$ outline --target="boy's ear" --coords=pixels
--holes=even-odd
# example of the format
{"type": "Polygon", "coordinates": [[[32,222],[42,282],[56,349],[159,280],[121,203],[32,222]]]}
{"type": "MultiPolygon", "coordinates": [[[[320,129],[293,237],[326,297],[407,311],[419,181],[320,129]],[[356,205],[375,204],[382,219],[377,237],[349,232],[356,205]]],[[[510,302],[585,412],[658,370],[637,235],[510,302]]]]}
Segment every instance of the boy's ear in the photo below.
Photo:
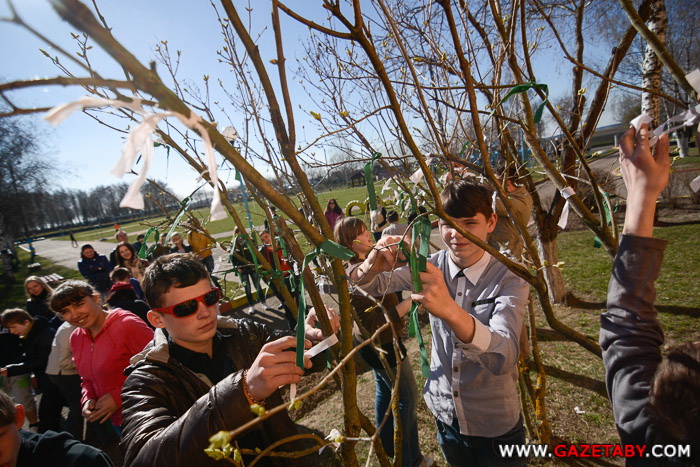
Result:
{"type": "Polygon", "coordinates": [[[164,319],[162,314],[154,311],[148,311],[147,316],[147,318],[149,322],[153,327],[158,328],[164,328],[166,327],[164,319]]]}
{"type": "Polygon", "coordinates": [[[487,231],[488,233],[492,233],[495,228],[496,224],[497,224],[498,218],[497,214],[494,211],[489,218],[486,219],[487,225],[487,231]]]}

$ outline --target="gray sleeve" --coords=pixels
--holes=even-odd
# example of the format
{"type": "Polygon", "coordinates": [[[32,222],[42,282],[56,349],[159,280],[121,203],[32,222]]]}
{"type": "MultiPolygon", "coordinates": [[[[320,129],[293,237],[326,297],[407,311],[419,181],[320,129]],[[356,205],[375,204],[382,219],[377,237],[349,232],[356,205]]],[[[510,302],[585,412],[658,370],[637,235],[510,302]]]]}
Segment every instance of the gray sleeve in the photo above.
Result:
{"type": "Polygon", "coordinates": [[[657,438],[649,410],[649,391],[654,374],[661,360],[660,346],[664,343],[663,333],[658,321],[654,302],[656,294],[654,283],[659,274],[667,241],[623,235],[610,279],[607,300],[607,312],[601,316],[600,342],[606,374],[606,386],[612,403],[617,428],[623,444],[636,444],[652,443],[657,438]]]}

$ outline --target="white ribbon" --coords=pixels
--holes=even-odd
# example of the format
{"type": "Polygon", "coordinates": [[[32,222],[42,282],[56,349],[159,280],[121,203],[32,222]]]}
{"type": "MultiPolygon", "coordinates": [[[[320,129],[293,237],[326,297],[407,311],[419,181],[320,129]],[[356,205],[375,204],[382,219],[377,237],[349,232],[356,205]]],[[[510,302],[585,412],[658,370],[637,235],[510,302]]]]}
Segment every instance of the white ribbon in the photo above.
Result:
{"type": "MultiPolygon", "coordinates": [[[[336,334],[333,334],[312,347],[307,351],[306,350],[304,354],[310,358],[312,358],[331,347],[337,343],[338,343],[338,338],[336,334]]],[[[296,398],[296,383],[292,383],[290,386],[290,400],[293,402],[296,398]]]]}
{"type": "MultiPolygon", "coordinates": [[[[422,179],[424,175],[422,169],[419,167],[409,178],[409,180],[413,183],[417,185],[422,179]]],[[[434,157],[429,157],[425,164],[429,167],[432,162],[433,158],[434,157]]]]}
{"type": "MultiPolygon", "coordinates": [[[[670,118],[652,132],[652,136],[649,142],[651,148],[654,146],[662,135],[668,134],[687,126],[693,126],[700,123],[700,104],[692,106],[687,110],[670,118]]],[[[697,69],[686,75],[686,79],[696,92],[700,94],[700,70],[697,69]]],[[[631,121],[630,123],[635,129],[638,132],[642,124],[648,124],[653,120],[648,114],[642,114],[631,121]]]]}
{"type": "Polygon", "coordinates": [[[698,192],[699,189],[700,191],[700,176],[698,176],[690,182],[690,186],[691,188],[694,192],[698,192]]]}
{"type": "Polygon", "coordinates": [[[208,134],[200,122],[200,117],[190,110],[190,118],[176,112],[148,113],[142,107],[140,98],[134,98],[132,102],[99,98],[86,96],[74,102],[56,106],[47,113],[44,119],[54,126],[58,125],[74,112],[89,107],[98,107],[111,106],[117,108],[126,108],[143,117],[142,122],[132,129],[128,136],[120,158],[110,172],[120,178],[131,169],[136,160],[139,153],[143,155],[144,163],[140,174],[130,185],[126,194],[120,203],[120,207],[126,207],[144,210],[144,201],[140,189],[145,181],[153,155],[153,143],[151,136],[160,121],[171,116],[177,117],[183,124],[199,133],[202,137],[206,156],[208,169],[214,189],[214,194],[211,206],[211,220],[220,220],[226,218],[226,213],[221,202],[218,186],[218,173],[212,145],[208,134]]]}
{"type": "Polygon", "coordinates": [[[570,186],[565,186],[560,192],[561,195],[566,201],[564,206],[559,220],[558,225],[561,229],[565,229],[568,223],[568,219],[570,208],[570,204],[568,199],[576,193],[570,186]]]}

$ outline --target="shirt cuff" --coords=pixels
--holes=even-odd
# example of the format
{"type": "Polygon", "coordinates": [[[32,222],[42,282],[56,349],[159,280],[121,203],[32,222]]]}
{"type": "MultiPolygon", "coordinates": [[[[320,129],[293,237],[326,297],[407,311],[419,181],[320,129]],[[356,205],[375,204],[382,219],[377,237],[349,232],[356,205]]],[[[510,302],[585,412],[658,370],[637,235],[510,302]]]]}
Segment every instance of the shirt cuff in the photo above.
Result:
{"type": "Polygon", "coordinates": [[[471,343],[465,343],[459,340],[459,347],[465,352],[474,353],[472,352],[481,353],[485,352],[489,347],[491,340],[491,333],[489,328],[472,316],[474,323],[474,335],[471,343]]]}

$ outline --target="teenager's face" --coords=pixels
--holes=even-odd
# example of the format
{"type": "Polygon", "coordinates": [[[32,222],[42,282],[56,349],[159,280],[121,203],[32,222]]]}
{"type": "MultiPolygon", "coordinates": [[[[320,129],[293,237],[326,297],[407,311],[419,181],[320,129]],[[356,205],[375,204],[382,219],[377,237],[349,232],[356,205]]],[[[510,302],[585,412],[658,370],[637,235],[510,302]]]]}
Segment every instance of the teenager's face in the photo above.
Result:
{"type": "Polygon", "coordinates": [[[37,296],[41,294],[44,290],[42,285],[37,281],[31,281],[26,284],[26,288],[28,293],[33,296],[37,296]]]}
{"type": "Polygon", "coordinates": [[[361,257],[366,256],[370,252],[374,245],[374,240],[372,235],[370,231],[365,228],[353,241],[352,246],[352,250],[361,257]]]}
{"type": "Polygon", "coordinates": [[[82,253],[85,258],[92,259],[95,255],[95,250],[91,248],[84,249],[82,253]]]}
{"type": "Polygon", "coordinates": [[[172,240],[174,244],[179,245],[183,242],[183,239],[181,235],[177,234],[172,236],[172,240]]]}
{"type": "MultiPolygon", "coordinates": [[[[216,331],[218,303],[209,307],[202,301],[198,301],[197,311],[188,316],[179,318],[167,313],[149,312],[149,321],[156,327],[165,328],[174,342],[181,346],[194,351],[205,352],[210,349],[212,339],[216,331]]],[[[172,287],[162,298],[161,308],[169,307],[200,296],[212,290],[212,283],[207,279],[203,279],[192,286],[181,288],[172,287]]]]}
{"type": "MultiPolygon", "coordinates": [[[[16,467],[19,450],[21,444],[21,440],[17,423],[10,423],[10,424],[0,427],[0,467],[16,467]]],[[[21,420],[24,421],[24,412],[21,410],[21,420]]]]}
{"type": "Polygon", "coordinates": [[[271,237],[269,233],[267,232],[263,232],[260,236],[263,243],[267,245],[271,245],[271,237]]]}
{"type": "MultiPolygon", "coordinates": [[[[462,236],[457,231],[444,221],[440,221],[440,233],[443,241],[448,249],[450,256],[457,265],[462,268],[469,267],[478,261],[485,251],[462,236]]],[[[487,235],[493,231],[495,227],[497,218],[494,213],[487,219],[483,214],[477,213],[474,217],[460,218],[454,220],[471,233],[481,240],[486,241],[487,235]]]]}
{"type": "Polygon", "coordinates": [[[116,237],[118,242],[124,242],[128,241],[128,235],[124,232],[120,232],[122,233],[118,233],[116,237]]]}
{"type": "Polygon", "coordinates": [[[8,327],[11,333],[18,336],[23,336],[27,334],[31,328],[32,322],[27,320],[22,323],[10,324],[8,327]]]}
{"type": "Polygon", "coordinates": [[[78,302],[64,307],[60,312],[61,317],[72,325],[82,328],[89,329],[94,327],[104,318],[104,314],[99,304],[99,294],[84,297],[78,302]]]}
{"type": "Polygon", "coordinates": [[[132,255],[133,256],[131,251],[127,246],[123,245],[119,247],[118,252],[119,256],[124,260],[128,260],[132,259],[132,255]]]}

